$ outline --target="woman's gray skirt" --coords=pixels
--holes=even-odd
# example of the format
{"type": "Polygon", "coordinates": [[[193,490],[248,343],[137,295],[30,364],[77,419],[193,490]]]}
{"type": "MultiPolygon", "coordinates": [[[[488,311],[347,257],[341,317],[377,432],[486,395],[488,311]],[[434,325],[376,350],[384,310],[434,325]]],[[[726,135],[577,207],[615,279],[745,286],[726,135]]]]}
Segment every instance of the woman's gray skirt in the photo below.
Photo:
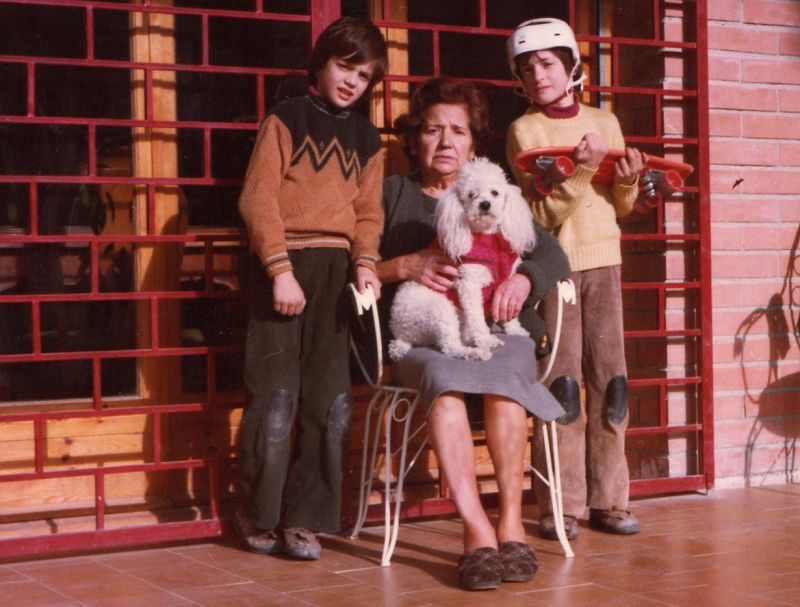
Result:
{"type": "Polygon", "coordinates": [[[413,347],[402,359],[392,364],[392,381],[404,387],[415,388],[420,392],[422,401],[427,411],[438,396],[446,392],[462,392],[466,394],[490,394],[506,398],[517,402],[533,415],[544,421],[551,421],[564,415],[564,410],[548,389],[537,380],[537,368],[534,343],[529,337],[499,335],[506,344],[493,350],[492,358],[487,361],[471,361],[447,357],[437,350],[425,347],[413,347]]]}

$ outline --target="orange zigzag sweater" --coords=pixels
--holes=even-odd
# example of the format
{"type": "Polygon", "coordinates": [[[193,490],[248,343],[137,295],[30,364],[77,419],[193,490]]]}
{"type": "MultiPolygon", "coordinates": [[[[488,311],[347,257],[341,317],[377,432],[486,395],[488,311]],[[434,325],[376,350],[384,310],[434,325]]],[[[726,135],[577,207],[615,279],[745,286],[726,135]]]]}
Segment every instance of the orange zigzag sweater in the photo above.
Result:
{"type": "Polygon", "coordinates": [[[381,203],[383,165],[378,131],[368,120],[351,111],[337,111],[326,104],[322,98],[311,94],[281,102],[262,123],[248,167],[239,201],[239,209],[248,233],[251,249],[271,276],[292,270],[287,251],[293,249],[327,247],[348,249],[354,264],[373,267],[378,259],[378,248],[383,222],[381,203]]]}

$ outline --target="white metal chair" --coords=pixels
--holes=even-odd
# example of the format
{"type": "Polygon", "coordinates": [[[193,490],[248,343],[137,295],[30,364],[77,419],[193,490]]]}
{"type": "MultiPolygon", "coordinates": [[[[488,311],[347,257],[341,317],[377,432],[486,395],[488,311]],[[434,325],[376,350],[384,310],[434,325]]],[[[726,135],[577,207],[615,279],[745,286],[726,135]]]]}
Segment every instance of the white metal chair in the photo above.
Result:
{"type": "MultiPolygon", "coordinates": [[[[371,288],[362,295],[351,285],[357,314],[362,315],[371,310],[376,338],[378,370],[370,374],[361,358],[357,348],[353,347],[356,359],[366,379],[376,391],[369,404],[366,413],[359,490],[358,511],[351,539],[357,538],[365,522],[373,481],[380,476],[381,470],[375,467],[378,448],[382,435],[384,442],[383,482],[384,486],[384,540],[381,565],[388,567],[398,538],[403,487],[406,477],[427,443],[427,436],[408,459],[408,442],[425,430],[424,420],[413,428],[413,418],[421,397],[416,389],[382,385],[382,343],[376,302],[371,288]],[[399,424],[402,431],[402,439],[399,445],[392,446],[393,427],[399,424]],[[399,457],[397,477],[392,482],[392,463],[399,457]]],[[[557,536],[567,559],[574,556],[564,528],[556,422],[542,423],[545,457],[545,476],[529,462],[525,462],[531,471],[548,486],[555,522],[557,536]]],[[[570,279],[558,283],[558,316],[550,361],[541,379],[543,381],[550,372],[559,343],[564,303],[575,303],[575,287],[570,279]]]]}

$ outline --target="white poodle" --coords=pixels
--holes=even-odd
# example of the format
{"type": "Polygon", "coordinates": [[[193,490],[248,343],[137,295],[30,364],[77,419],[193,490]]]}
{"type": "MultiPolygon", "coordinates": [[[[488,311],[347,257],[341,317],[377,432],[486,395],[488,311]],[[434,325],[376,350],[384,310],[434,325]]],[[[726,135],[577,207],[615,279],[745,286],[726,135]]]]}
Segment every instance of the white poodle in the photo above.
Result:
{"type": "MultiPolygon", "coordinates": [[[[513,274],[520,261],[521,254],[532,249],[536,242],[531,211],[519,188],[509,183],[502,169],[485,158],[477,158],[462,167],[456,184],[444,193],[437,203],[436,218],[438,238],[434,245],[439,247],[458,265],[459,273],[451,290],[445,293],[435,291],[417,282],[407,281],[399,287],[392,306],[389,324],[395,339],[389,343],[389,353],[393,360],[399,360],[414,346],[435,346],[446,355],[462,359],[485,360],[491,358],[491,349],[502,345],[502,340],[491,332],[486,320],[495,288],[513,274]]],[[[516,318],[502,326],[506,334],[529,335],[516,318]]]]}

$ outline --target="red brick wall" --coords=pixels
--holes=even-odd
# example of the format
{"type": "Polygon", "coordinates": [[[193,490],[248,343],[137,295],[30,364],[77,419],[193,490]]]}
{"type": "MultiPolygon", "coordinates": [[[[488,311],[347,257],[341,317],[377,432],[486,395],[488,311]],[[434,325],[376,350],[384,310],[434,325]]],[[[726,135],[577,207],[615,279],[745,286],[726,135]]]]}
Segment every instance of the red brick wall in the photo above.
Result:
{"type": "Polygon", "coordinates": [[[800,302],[800,259],[793,263],[800,235],[800,102],[800,2],[793,0],[708,0],[712,245],[717,486],[796,480],[800,475],[794,455],[800,446],[800,341],[796,332],[800,302]]]}

